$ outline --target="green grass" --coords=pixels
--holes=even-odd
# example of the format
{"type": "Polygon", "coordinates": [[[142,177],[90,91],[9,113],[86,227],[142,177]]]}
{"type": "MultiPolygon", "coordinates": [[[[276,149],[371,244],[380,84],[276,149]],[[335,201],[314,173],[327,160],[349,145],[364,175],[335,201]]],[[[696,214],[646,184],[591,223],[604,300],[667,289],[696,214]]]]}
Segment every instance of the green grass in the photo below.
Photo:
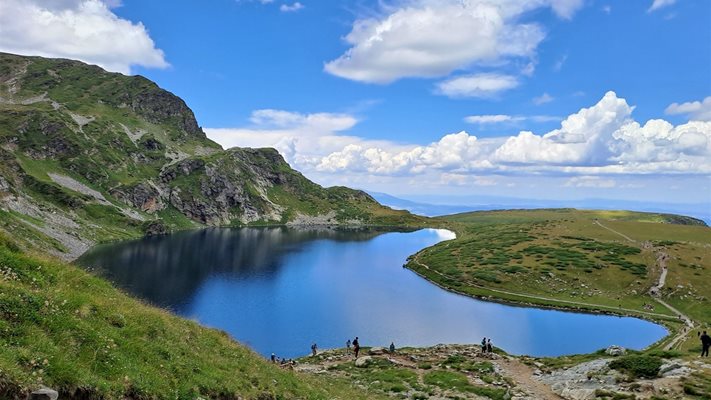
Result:
{"type": "Polygon", "coordinates": [[[428,372],[425,374],[423,380],[425,384],[436,386],[444,390],[451,390],[463,393],[472,393],[486,397],[495,400],[503,400],[506,393],[505,389],[498,389],[473,385],[469,381],[466,375],[456,372],[441,370],[428,372]]]}
{"type": "Polygon", "coordinates": [[[63,397],[82,394],[94,398],[118,398],[123,397],[161,399],[167,398],[192,399],[197,397],[294,398],[367,398],[347,383],[334,379],[327,380],[299,375],[273,366],[249,350],[235,343],[223,332],[202,327],[193,322],[181,319],[161,310],[145,305],[113,288],[110,284],[73,266],[24,254],[8,238],[0,237],[0,375],[0,397],[19,396],[26,388],[44,384],[59,390],[63,397]]]}
{"type": "Polygon", "coordinates": [[[690,218],[665,214],[564,209],[543,209],[476,212],[441,217],[436,220],[457,233],[457,238],[423,250],[411,258],[407,266],[426,278],[453,290],[473,296],[498,298],[502,300],[593,311],[600,310],[660,318],[657,314],[673,316],[671,311],[655,303],[647,293],[661,272],[655,260],[660,247],[653,251],[646,247],[645,241],[652,241],[670,253],[667,300],[699,321],[711,322],[711,308],[708,303],[711,293],[711,286],[704,284],[704,274],[711,265],[704,246],[711,245],[711,229],[690,218]],[[633,242],[600,226],[597,221],[632,238],[633,242]],[[653,315],[646,314],[645,304],[654,304],[653,315]],[[672,289],[680,285],[685,291],[672,289]]]}

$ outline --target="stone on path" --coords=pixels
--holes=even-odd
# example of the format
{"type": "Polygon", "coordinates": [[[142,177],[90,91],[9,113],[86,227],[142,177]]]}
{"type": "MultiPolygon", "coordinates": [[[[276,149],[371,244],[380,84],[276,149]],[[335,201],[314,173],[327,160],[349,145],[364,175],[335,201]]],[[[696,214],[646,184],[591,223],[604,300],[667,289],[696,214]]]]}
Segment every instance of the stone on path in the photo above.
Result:
{"type": "Polygon", "coordinates": [[[45,387],[41,387],[41,388],[32,392],[30,396],[30,400],[58,400],[58,392],[52,389],[45,387]]]}
{"type": "Polygon", "coordinates": [[[356,359],[355,364],[356,367],[365,367],[371,360],[372,362],[372,357],[370,356],[363,356],[356,359]]]}
{"type": "Polygon", "coordinates": [[[383,355],[387,353],[386,349],[382,347],[372,347],[368,352],[369,355],[383,355]]]}

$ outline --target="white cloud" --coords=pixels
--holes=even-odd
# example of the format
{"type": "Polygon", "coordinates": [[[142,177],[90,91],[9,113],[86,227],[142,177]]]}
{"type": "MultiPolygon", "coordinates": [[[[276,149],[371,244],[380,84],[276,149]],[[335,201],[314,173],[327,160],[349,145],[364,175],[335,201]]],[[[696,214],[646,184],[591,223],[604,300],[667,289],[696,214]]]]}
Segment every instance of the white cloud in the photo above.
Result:
{"type": "Polygon", "coordinates": [[[332,153],[322,158],[316,169],[320,171],[334,172],[346,170],[388,175],[397,174],[416,174],[421,173],[428,169],[435,169],[447,171],[465,170],[492,167],[487,160],[481,158],[483,147],[478,143],[477,138],[462,131],[444,136],[439,141],[426,146],[418,146],[402,151],[398,151],[387,147],[369,147],[361,145],[349,145],[340,151],[332,153]]]}
{"type": "Polygon", "coordinates": [[[611,137],[613,132],[629,121],[633,108],[627,105],[626,101],[617,97],[614,92],[608,92],[597,104],[589,108],[584,108],[562,121],[560,128],[541,136],[528,132],[522,132],[517,136],[508,138],[504,144],[494,153],[494,158],[502,162],[534,164],[535,163],[545,163],[564,164],[568,163],[583,164],[591,164],[606,159],[604,142],[611,137]]]}
{"type": "Polygon", "coordinates": [[[373,83],[387,83],[406,77],[440,77],[448,75],[458,69],[504,62],[519,58],[529,59],[535,56],[537,45],[546,37],[543,28],[534,22],[523,22],[521,17],[527,12],[549,6],[559,17],[569,19],[582,5],[582,0],[510,0],[505,2],[490,0],[405,0],[397,7],[383,7],[382,15],[356,20],[345,40],[351,47],[341,56],[325,64],[325,70],[334,75],[352,80],[373,83]]]}
{"type": "Polygon", "coordinates": [[[286,4],[282,4],[279,8],[281,12],[295,12],[300,10],[304,8],[305,7],[302,3],[298,2],[294,2],[294,3],[290,5],[286,4]]]}
{"type": "Polygon", "coordinates": [[[541,96],[533,97],[532,102],[536,105],[541,105],[547,103],[548,103],[554,100],[554,97],[553,97],[547,93],[543,93],[541,96]]]}
{"type": "MultiPolygon", "coordinates": [[[[641,124],[632,118],[633,107],[613,92],[608,92],[593,106],[584,108],[562,120],[559,128],[542,134],[525,131],[513,136],[479,138],[464,131],[445,135],[438,140],[426,145],[402,144],[384,140],[377,141],[347,135],[359,121],[349,114],[325,113],[304,114],[278,110],[257,110],[250,117],[250,126],[232,129],[205,129],[209,137],[226,146],[276,147],[295,167],[309,176],[331,184],[381,185],[402,184],[415,187],[492,186],[505,189],[511,181],[507,178],[532,176],[554,178],[566,177],[568,187],[583,188],[624,188],[635,182],[616,184],[611,176],[649,175],[662,176],[707,176],[711,174],[711,122],[693,121],[675,126],[665,120],[651,120],[641,124]]],[[[502,114],[470,116],[469,123],[491,123],[521,122],[549,116],[518,116],[502,114]]]]}
{"type": "Polygon", "coordinates": [[[676,0],[654,0],[652,4],[648,10],[648,12],[652,12],[662,8],[670,6],[676,3],[676,0]]]}
{"type": "MultiPolygon", "coordinates": [[[[358,171],[376,174],[416,174],[432,170],[462,173],[511,173],[594,174],[607,173],[616,174],[659,173],[711,173],[711,122],[696,121],[674,127],[666,121],[653,120],[641,125],[630,117],[634,108],[613,92],[608,92],[598,103],[569,116],[561,122],[561,127],[541,135],[524,130],[516,136],[480,139],[465,132],[446,135],[439,141],[426,146],[419,146],[402,151],[394,151],[385,147],[350,146],[322,158],[318,166],[319,171],[358,171]]],[[[515,117],[506,115],[489,115],[471,119],[478,124],[485,120],[489,123],[510,121],[515,117]]]]}
{"type": "Polygon", "coordinates": [[[464,120],[466,122],[476,124],[490,124],[506,122],[518,121],[524,119],[521,117],[517,117],[509,115],[495,114],[497,115],[474,115],[465,117],[464,120]]]}
{"type": "Polygon", "coordinates": [[[437,83],[437,93],[455,98],[472,97],[486,98],[494,96],[501,92],[517,87],[519,83],[515,77],[508,75],[504,75],[493,73],[479,73],[481,74],[466,75],[456,77],[437,83]]]}
{"type": "Polygon", "coordinates": [[[110,6],[120,4],[115,2],[104,2],[97,0],[67,0],[54,2],[41,0],[2,0],[0,4],[0,51],[18,54],[77,59],[89,63],[98,65],[110,71],[129,73],[132,65],[163,68],[168,66],[162,51],[157,48],[142,23],[135,23],[118,17],[110,10],[110,6]]]}
{"type": "Polygon", "coordinates": [[[665,109],[665,113],[669,115],[674,115],[683,114],[688,115],[691,120],[711,121],[711,95],[701,101],[697,101],[681,103],[672,103],[665,109]]]}
{"type": "MultiPolygon", "coordinates": [[[[374,140],[369,141],[356,137],[342,134],[352,128],[358,123],[358,119],[350,114],[338,113],[316,113],[306,114],[281,110],[266,109],[253,111],[249,119],[251,125],[235,128],[204,128],[208,137],[226,148],[235,147],[275,147],[291,163],[304,169],[308,169],[319,163],[323,156],[338,151],[351,144],[357,144],[373,146],[381,145],[387,142],[374,140]]],[[[388,145],[393,147],[404,148],[393,145],[388,145]]]]}

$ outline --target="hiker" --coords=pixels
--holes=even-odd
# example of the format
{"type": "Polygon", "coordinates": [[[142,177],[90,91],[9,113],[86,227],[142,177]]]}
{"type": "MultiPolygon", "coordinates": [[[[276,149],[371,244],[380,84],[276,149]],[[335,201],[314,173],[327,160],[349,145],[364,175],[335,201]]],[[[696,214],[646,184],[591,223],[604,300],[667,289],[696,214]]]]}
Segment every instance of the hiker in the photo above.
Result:
{"type": "Polygon", "coordinates": [[[317,354],[317,344],[315,343],[313,343],[311,347],[312,352],[312,356],[316,356],[317,354]]]}
{"type": "Polygon", "coordinates": [[[276,363],[276,357],[274,353],[271,353],[271,361],[272,363],[276,363]]]}
{"type": "Polygon", "coordinates": [[[487,352],[491,353],[492,351],[492,347],[491,340],[490,337],[487,341],[487,346],[486,344],[487,352]]]}
{"type": "Polygon", "coordinates": [[[349,338],[346,343],[346,354],[350,354],[351,346],[351,341],[349,338]]]}
{"type": "Polygon", "coordinates": [[[389,350],[390,354],[394,354],[395,350],[395,347],[394,342],[391,342],[390,347],[389,345],[389,350]]]}
{"type": "Polygon", "coordinates": [[[481,343],[482,353],[485,353],[487,348],[486,343],[487,343],[487,339],[488,338],[484,337],[481,343]]]}
{"type": "Polygon", "coordinates": [[[352,343],[355,357],[356,358],[358,357],[359,349],[360,351],[360,346],[358,337],[356,337],[353,341],[352,343]]]}
{"type": "Polygon", "coordinates": [[[706,333],[708,332],[704,331],[700,338],[702,344],[702,348],[701,357],[708,357],[709,355],[709,349],[711,346],[711,337],[706,333]]]}

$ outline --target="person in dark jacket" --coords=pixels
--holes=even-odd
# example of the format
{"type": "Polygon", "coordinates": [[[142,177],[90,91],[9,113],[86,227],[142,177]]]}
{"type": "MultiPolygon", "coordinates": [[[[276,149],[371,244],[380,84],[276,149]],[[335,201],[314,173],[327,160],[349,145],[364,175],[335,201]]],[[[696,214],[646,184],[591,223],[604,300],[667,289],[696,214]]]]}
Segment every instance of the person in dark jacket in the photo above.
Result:
{"type": "Polygon", "coordinates": [[[317,344],[315,343],[313,343],[311,347],[312,352],[312,356],[316,356],[317,354],[317,344]]]}
{"type": "Polygon", "coordinates": [[[709,353],[709,349],[711,346],[711,338],[707,333],[706,331],[703,331],[703,333],[700,337],[701,342],[702,346],[702,350],[701,357],[708,357],[709,353]]]}
{"type": "Polygon", "coordinates": [[[358,357],[359,349],[360,351],[360,346],[358,337],[356,337],[353,341],[352,343],[355,357],[356,358],[358,357]]]}

